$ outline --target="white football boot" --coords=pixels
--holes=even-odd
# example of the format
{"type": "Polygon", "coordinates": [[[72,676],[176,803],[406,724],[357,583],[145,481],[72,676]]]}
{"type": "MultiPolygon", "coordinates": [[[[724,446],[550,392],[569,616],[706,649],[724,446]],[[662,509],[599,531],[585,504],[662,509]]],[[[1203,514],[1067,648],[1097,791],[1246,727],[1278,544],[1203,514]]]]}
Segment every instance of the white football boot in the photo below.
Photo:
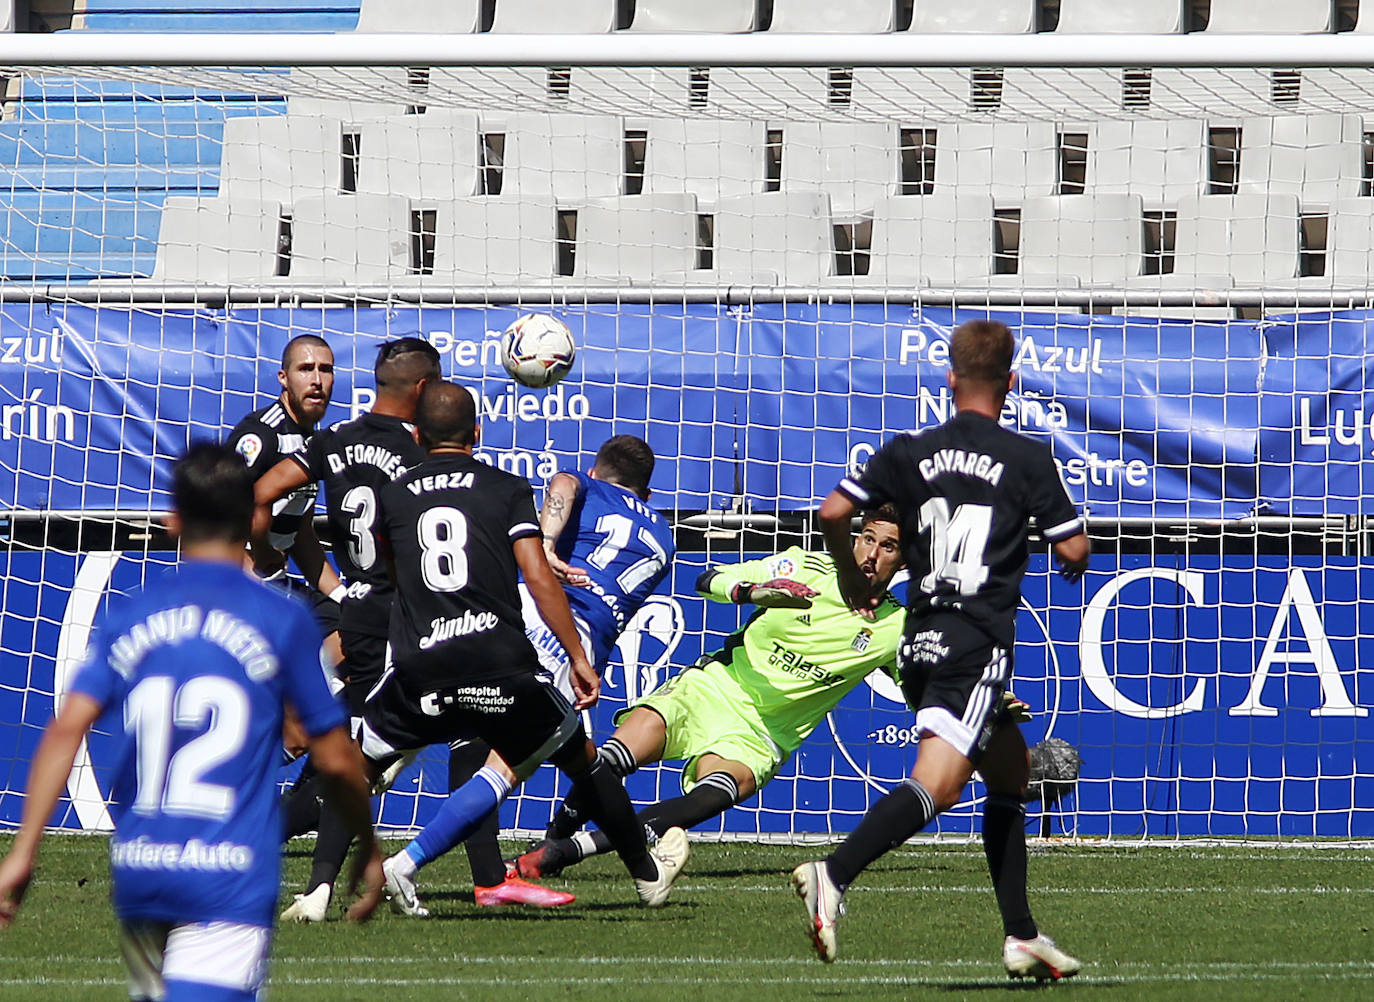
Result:
{"type": "Polygon", "coordinates": [[[673,827],[664,832],[650,851],[658,866],[658,877],[654,880],[635,879],[635,884],[641,903],[646,907],[653,908],[662,907],[666,902],[672,885],[684,866],[690,853],[689,843],[685,831],[679,827],[673,827]]]}
{"type": "Polygon", "coordinates": [[[1034,977],[1038,980],[1058,980],[1071,977],[1078,973],[1081,967],[1081,962],[1057,947],[1053,940],[1043,934],[1039,934],[1034,939],[1024,940],[1008,935],[1004,941],[1003,958],[1008,976],[1012,978],[1034,977]]]}
{"type": "Polygon", "coordinates": [[[332,895],[332,884],[322,883],[309,893],[295,895],[293,903],[284,910],[281,916],[281,921],[299,923],[317,923],[325,921],[332,895]]]}
{"type": "Polygon", "coordinates": [[[394,861],[394,856],[383,860],[383,869],[385,881],[385,891],[393,911],[398,914],[418,918],[428,918],[430,913],[420,901],[416,892],[416,884],[412,877],[402,873],[394,861]]]}
{"type": "Polygon", "coordinates": [[[807,910],[807,927],[817,954],[823,962],[832,963],[837,957],[836,922],[844,913],[842,895],[831,879],[824,861],[802,863],[792,872],[791,883],[796,893],[803,901],[807,910]]]}

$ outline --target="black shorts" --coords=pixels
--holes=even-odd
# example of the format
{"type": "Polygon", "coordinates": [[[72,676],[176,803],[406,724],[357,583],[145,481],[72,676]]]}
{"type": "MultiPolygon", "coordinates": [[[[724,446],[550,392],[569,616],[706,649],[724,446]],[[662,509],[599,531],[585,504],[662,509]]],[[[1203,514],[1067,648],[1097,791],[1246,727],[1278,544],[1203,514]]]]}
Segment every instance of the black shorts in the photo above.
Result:
{"type": "Polygon", "coordinates": [[[339,630],[340,618],[340,608],[339,604],[301,579],[291,576],[284,576],[270,581],[307,605],[320,630],[323,639],[339,630]]]}
{"type": "Polygon", "coordinates": [[[974,763],[986,748],[1002,712],[1002,696],[1010,680],[1013,654],[958,613],[940,613],[914,621],[908,620],[897,658],[903,693],[916,718],[916,723],[921,735],[936,735],[949,743],[974,763]]]}
{"type": "Polygon", "coordinates": [[[390,671],[364,708],[358,737],[365,756],[381,762],[398,753],[472,737],[481,737],[523,778],[575,736],[584,733],[580,717],[557,689],[530,673],[439,688],[416,678],[402,668],[390,671]]]}
{"type": "Polygon", "coordinates": [[[342,628],[339,633],[344,657],[336,671],[345,682],[344,697],[351,717],[361,716],[368,695],[376,686],[383,676],[386,665],[387,637],[363,633],[359,633],[342,628]]]}

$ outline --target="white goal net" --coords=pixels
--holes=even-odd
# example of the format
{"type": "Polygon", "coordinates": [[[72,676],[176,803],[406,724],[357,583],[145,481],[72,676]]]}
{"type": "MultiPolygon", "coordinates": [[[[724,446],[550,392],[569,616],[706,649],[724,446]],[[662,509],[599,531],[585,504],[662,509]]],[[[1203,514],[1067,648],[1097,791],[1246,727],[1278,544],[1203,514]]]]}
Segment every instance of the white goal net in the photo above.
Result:
{"type": "MultiPolygon", "coordinates": [[[[584,469],[609,434],[641,434],[658,454],[653,501],[673,514],[680,552],[670,580],[622,638],[593,727],[604,739],[612,711],[719,646],[741,612],[701,601],[691,584],[708,565],[820,544],[811,517],[827,491],[893,433],[943,420],[953,407],[943,379],[950,329],[965,318],[994,315],[1017,331],[1019,381],[1003,420],[1051,444],[1075,500],[1087,510],[1098,553],[1083,587],[1065,585],[1033,557],[1019,627],[1015,691],[1037,711],[1027,739],[1067,741],[1082,759],[1081,775],[1032,813],[1039,832],[1093,836],[1374,837],[1369,527],[1374,426],[1371,264],[1374,260],[1374,48],[1361,68],[1345,38],[1240,65],[1235,49],[1120,38],[1086,65],[1058,39],[942,40],[938,62],[921,38],[816,40],[716,39],[533,39],[521,49],[496,39],[317,38],[288,58],[289,37],[215,40],[131,39],[126,59],[54,43],[49,58],[0,56],[0,482],[5,599],[0,619],[0,824],[18,821],[28,760],[104,600],[175,558],[157,529],[171,461],[191,438],[217,437],[274,396],[280,349],[295,334],[322,334],[337,354],[332,422],[368,409],[376,346],[405,334],[429,338],[450,375],[479,394],[484,458],[541,486],[559,469],[584,469]],[[569,326],[580,350],[571,376],[549,391],[518,388],[500,369],[496,338],[525,312],[550,312],[569,326]]],[[[760,795],[712,825],[723,834],[804,838],[849,830],[874,795],[910,770],[915,739],[895,685],[877,678],[848,695],[760,795]]],[[[402,829],[422,824],[446,789],[444,757],[431,753],[387,795],[382,822],[402,829]]],[[[72,783],[68,827],[101,827],[109,736],[97,737],[72,783]]],[[[506,827],[541,830],[561,789],[540,775],[505,810],[506,827]]],[[[676,795],[677,764],[629,779],[638,802],[676,795]]],[[[979,817],[978,783],[938,830],[967,834],[979,817]]]]}

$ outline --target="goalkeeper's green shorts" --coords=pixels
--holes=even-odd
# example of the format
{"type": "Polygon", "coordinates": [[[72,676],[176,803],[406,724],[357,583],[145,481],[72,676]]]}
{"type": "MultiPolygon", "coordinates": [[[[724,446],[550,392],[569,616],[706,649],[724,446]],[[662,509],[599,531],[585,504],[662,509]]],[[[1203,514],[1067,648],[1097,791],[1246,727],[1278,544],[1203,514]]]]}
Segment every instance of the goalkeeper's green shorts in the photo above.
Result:
{"type": "Polygon", "coordinates": [[[666,741],[662,757],[667,760],[686,760],[680,782],[686,794],[696,785],[697,763],[707,752],[742,763],[753,773],[758,789],[771,780],[788,755],[768,734],[761,717],[746,694],[719,663],[709,662],[703,667],[685,670],[616,715],[616,724],[637,707],[649,706],[666,722],[666,741]]]}

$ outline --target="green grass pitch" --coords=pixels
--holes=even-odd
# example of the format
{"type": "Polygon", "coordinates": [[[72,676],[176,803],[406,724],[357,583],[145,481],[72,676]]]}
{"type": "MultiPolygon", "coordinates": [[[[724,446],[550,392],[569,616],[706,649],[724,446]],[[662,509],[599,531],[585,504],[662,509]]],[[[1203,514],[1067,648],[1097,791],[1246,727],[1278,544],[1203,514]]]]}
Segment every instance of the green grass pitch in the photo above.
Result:
{"type": "MultiPolygon", "coordinates": [[[[811,956],[800,905],[786,884],[789,869],[824,849],[740,843],[698,843],[668,907],[654,913],[638,908],[630,882],[613,856],[591,861],[550,884],[579,894],[577,903],[557,911],[477,908],[461,851],[424,870],[421,893],[434,914],[428,921],[399,918],[385,909],[362,928],[338,923],[280,929],[274,951],[271,998],[282,1002],[390,1002],[619,999],[796,1002],[806,999],[986,999],[1024,991],[1095,1000],[1369,999],[1374,991],[1374,850],[1348,848],[1233,846],[1103,847],[1050,844],[1031,848],[1031,900],[1043,928],[1086,964],[1075,981],[1043,986],[1007,980],[1000,966],[1000,927],[981,852],[977,845],[911,845],[881,859],[847,895],[849,913],[839,926],[841,957],[827,968],[811,956]]],[[[39,875],[15,927],[0,936],[0,999],[113,1000],[125,997],[108,896],[104,838],[53,836],[45,843],[39,875]]],[[[286,880],[297,891],[308,872],[310,842],[298,841],[286,856],[286,880]]]]}

